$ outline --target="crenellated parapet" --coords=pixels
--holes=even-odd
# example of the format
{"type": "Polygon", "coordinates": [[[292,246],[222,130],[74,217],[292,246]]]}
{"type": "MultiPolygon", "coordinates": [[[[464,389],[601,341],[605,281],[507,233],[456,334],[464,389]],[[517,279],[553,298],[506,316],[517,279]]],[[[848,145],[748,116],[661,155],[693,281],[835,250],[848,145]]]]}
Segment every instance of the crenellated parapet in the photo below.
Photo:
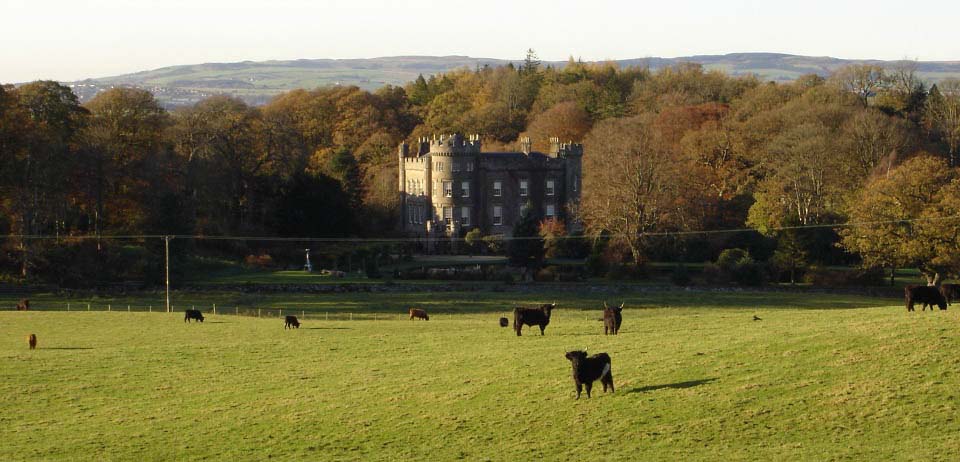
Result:
{"type": "Polygon", "coordinates": [[[583,156],[583,145],[578,143],[574,143],[571,141],[565,142],[561,142],[559,137],[550,137],[550,150],[549,154],[553,157],[565,158],[573,156],[583,156]]]}

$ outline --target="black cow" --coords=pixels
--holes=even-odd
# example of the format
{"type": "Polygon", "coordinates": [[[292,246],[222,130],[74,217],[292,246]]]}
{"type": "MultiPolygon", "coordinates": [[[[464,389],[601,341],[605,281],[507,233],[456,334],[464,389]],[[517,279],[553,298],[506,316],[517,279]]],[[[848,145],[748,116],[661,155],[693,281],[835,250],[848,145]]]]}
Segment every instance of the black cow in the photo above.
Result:
{"type": "Polygon", "coordinates": [[[531,326],[535,325],[539,326],[542,335],[544,335],[544,331],[546,327],[550,322],[551,312],[555,307],[556,303],[551,304],[546,304],[542,305],[538,308],[524,308],[518,307],[514,309],[514,326],[517,336],[521,336],[521,331],[524,324],[531,326]]]}
{"type": "Polygon", "coordinates": [[[624,307],[624,302],[618,307],[610,308],[604,300],[604,309],[603,313],[604,331],[605,335],[610,334],[617,335],[622,323],[622,311],[624,307]]]}
{"type": "Polygon", "coordinates": [[[936,287],[932,286],[921,286],[909,285],[904,288],[905,294],[905,300],[907,311],[914,311],[914,303],[922,303],[924,311],[929,305],[932,310],[935,304],[942,310],[947,310],[947,302],[940,290],[936,287]]]}
{"type": "Polygon", "coordinates": [[[286,316],[285,317],[285,329],[290,328],[299,328],[300,326],[299,320],[296,316],[288,315],[286,316]]]}
{"type": "Polygon", "coordinates": [[[942,284],[940,287],[940,292],[949,306],[952,302],[960,297],[960,284],[942,284]]]}
{"type": "Polygon", "coordinates": [[[198,310],[193,309],[185,310],[185,314],[184,321],[188,322],[191,320],[196,320],[202,323],[204,321],[204,317],[202,313],[198,310]]]}
{"type": "Polygon", "coordinates": [[[585,385],[588,398],[590,398],[593,382],[599,379],[603,385],[605,393],[609,385],[610,392],[615,392],[612,375],[611,364],[611,359],[609,355],[605,353],[601,353],[588,357],[586,351],[569,351],[564,356],[571,362],[572,368],[572,373],[577,392],[577,399],[579,399],[581,394],[582,388],[585,385]]]}
{"type": "Polygon", "coordinates": [[[499,323],[500,327],[508,327],[509,323],[509,322],[508,318],[502,317],[499,319],[499,323]]]}

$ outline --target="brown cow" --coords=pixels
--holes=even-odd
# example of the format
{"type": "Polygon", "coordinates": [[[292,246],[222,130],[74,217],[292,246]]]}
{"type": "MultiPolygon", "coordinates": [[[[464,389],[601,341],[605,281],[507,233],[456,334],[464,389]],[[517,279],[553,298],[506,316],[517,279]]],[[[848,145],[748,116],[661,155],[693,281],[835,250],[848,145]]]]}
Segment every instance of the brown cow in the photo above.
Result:
{"type": "Polygon", "coordinates": [[[960,299],[960,284],[941,284],[940,291],[949,306],[955,300],[960,299]]]}
{"type": "Polygon", "coordinates": [[[546,304],[542,305],[538,308],[526,308],[516,307],[514,310],[514,327],[517,336],[521,336],[521,333],[523,325],[534,326],[539,326],[543,336],[546,327],[550,321],[552,309],[556,308],[556,301],[552,304],[546,304]]]}
{"type": "Polygon", "coordinates": [[[29,349],[32,350],[36,349],[37,343],[37,336],[34,334],[30,334],[28,337],[28,341],[29,349]]]}
{"type": "Polygon", "coordinates": [[[625,303],[623,303],[618,307],[612,308],[607,305],[606,301],[604,301],[603,319],[604,325],[604,331],[605,335],[610,334],[617,335],[622,323],[622,312],[625,303]]]}
{"type": "Polygon", "coordinates": [[[409,314],[410,320],[418,319],[429,320],[429,317],[425,310],[416,308],[409,308],[409,314]]]}
{"type": "Polygon", "coordinates": [[[905,302],[907,311],[914,311],[914,303],[922,303],[924,311],[929,305],[932,312],[934,304],[942,310],[947,310],[947,302],[943,295],[937,287],[929,286],[923,286],[909,285],[904,288],[905,296],[905,302]]]}
{"type": "Polygon", "coordinates": [[[27,299],[22,299],[16,306],[16,310],[19,311],[25,311],[29,310],[30,306],[30,301],[27,299]]]}

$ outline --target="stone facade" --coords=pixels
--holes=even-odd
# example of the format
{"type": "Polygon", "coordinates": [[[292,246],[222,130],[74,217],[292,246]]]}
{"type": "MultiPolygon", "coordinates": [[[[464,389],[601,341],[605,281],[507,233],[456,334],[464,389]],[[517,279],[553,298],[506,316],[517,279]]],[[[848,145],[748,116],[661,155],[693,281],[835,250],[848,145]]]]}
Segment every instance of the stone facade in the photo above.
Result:
{"type": "Polygon", "coordinates": [[[551,140],[551,148],[548,153],[531,152],[529,139],[521,139],[522,152],[482,152],[479,136],[465,138],[459,135],[420,139],[414,153],[406,143],[399,145],[399,189],[401,196],[401,230],[410,235],[430,237],[452,236],[461,237],[472,228],[479,228],[484,235],[496,234],[511,235],[513,227],[520,217],[522,207],[529,202],[540,218],[554,217],[565,221],[572,230],[579,226],[570,219],[570,210],[574,210],[580,200],[582,145],[551,140]]]}

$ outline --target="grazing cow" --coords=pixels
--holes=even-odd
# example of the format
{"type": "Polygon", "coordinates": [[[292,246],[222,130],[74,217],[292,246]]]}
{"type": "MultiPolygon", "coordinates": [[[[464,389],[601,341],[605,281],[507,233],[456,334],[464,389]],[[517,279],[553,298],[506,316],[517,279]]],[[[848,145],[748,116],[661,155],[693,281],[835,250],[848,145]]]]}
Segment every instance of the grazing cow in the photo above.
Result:
{"type": "Polygon", "coordinates": [[[942,310],[947,310],[947,302],[943,295],[937,287],[929,286],[921,286],[909,285],[905,287],[905,300],[907,311],[914,311],[914,303],[922,303],[923,307],[922,309],[925,310],[929,304],[932,312],[934,304],[942,310]]]}
{"type": "Polygon", "coordinates": [[[546,304],[542,305],[538,308],[524,308],[518,307],[514,309],[514,326],[517,336],[521,336],[521,331],[524,324],[531,326],[538,325],[541,331],[541,335],[544,335],[544,331],[546,327],[550,322],[551,312],[555,307],[556,303],[551,304],[546,304]]]}
{"type": "Polygon", "coordinates": [[[184,321],[188,322],[191,320],[196,320],[202,323],[204,321],[204,317],[202,313],[198,310],[193,309],[185,310],[185,314],[184,321]]]}
{"type": "Polygon", "coordinates": [[[416,308],[409,308],[409,319],[411,320],[418,319],[429,320],[429,317],[425,310],[416,308]]]}
{"type": "Polygon", "coordinates": [[[604,300],[604,309],[603,313],[604,331],[605,335],[610,334],[617,335],[622,322],[622,311],[624,307],[624,302],[619,307],[613,308],[609,307],[604,300]]]}
{"type": "Polygon", "coordinates": [[[23,299],[17,303],[16,308],[17,311],[25,311],[29,310],[30,306],[30,301],[27,299],[23,299]]]}
{"type": "Polygon", "coordinates": [[[508,318],[502,317],[499,319],[499,323],[500,327],[508,327],[509,323],[509,322],[508,318]]]}
{"type": "Polygon", "coordinates": [[[605,353],[601,353],[588,357],[586,351],[570,351],[564,355],[571,363],[572,367],[572,373],[577,392],[577,399],[580,398],[582,387],[585,386],[588,397],[590,399],[593,382],[599,379],[603,385],[605,393],[609,385],[611,393],[615,391],[613,382],[611,366],[611,359],[609,355],[605,353]]]}
{"type": "Polygon", "coordinates": [[[943,296],[948,305],[952,304],[952,301],[960,299],[960,284],[942,284],[940,287],[940,292],[943,296]]]}
{"type": "Polygon", "coordinates": [[[299,328],[300,326],[299,320],[296,316],[288,315],[286,316],[285,317],[285,329],[290,328],[299,328]]]}
{"type": "Polygon", "coordinates": [[[29,349],[32,350],[36,349],[37,343],[37,336],[34,334],[30,334],[28,337],[28,341],[29,349]]]}

